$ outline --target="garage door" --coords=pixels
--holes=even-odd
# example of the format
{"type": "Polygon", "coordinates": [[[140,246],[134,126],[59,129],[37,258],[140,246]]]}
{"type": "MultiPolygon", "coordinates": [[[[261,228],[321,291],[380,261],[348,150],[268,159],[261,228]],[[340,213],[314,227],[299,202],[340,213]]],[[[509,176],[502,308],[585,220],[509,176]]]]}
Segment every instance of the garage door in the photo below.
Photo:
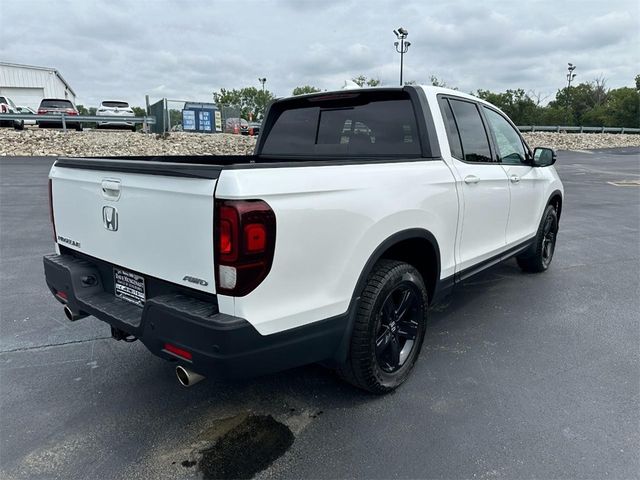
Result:
{"type": "Polygon", "coordinates": [[[0,94],[8,97],[18,106],[27,106],[37,110],[41,100],[44,96],[44,88],[35,88],[13,87],[0,87],[0,94]]]}

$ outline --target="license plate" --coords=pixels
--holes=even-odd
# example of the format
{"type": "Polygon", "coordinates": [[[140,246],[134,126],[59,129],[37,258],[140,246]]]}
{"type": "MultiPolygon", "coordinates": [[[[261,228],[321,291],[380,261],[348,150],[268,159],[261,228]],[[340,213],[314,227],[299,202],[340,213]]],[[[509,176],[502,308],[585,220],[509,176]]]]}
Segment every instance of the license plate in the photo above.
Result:
{"type": "Polygon", "coordinates": [[[115,296],[122,299],[142,307],[144,304],[146,299],[145,282],[143,277],[133,273],[120,269],[114,268],[114,288],[115,296]]]}

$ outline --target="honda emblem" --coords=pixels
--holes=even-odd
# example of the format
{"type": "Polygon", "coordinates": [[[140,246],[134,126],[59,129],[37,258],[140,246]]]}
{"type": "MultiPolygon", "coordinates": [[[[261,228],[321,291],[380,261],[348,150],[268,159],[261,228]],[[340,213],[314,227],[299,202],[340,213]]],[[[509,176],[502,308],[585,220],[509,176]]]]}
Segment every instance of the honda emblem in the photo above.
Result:
{"type": "Polygon", "coordinates": [[[118,213],[115,207],[108,206],[104,206],[102,210],[102,214],[104,227],[108,230],[113,231],[118,231],[118,213]]]}

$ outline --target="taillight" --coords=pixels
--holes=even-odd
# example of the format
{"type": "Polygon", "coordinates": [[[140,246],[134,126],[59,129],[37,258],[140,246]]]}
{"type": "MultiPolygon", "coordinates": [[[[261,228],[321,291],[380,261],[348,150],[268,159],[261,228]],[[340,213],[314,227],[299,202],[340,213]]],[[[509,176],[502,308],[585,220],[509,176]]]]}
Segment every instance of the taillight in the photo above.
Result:
{"type": "Polygon", "coordinates": [[[53,232],[54,241],[57,242],[57,239],[55,225],[53,208],[52,185],[52,179],[48,179],[48,193],[49,207],[50,219],[53,232]]]}
{"type": "Polygon", "coordinates": [[[48,110],[40,108],[39,108],[37,113],[40,114],[47,114],[48,112],[48,110]]]}
{"type": "Polygon", "coordinates": [[[276,221],[274,212],[267,203],[261,200],[215,200],[215,218],[216,222],[214,235],[215,245],[215,270],[217,293],[234,296],[243,296],[251,292],[262,282],[269,272],[272,264],[275,249],[276,227],[276,221]]]}
{"type": "Polygon", "coordinates": [[[64,112],[68,115],[78,115],[78,111],[77,111],[73,109],[69,108],[64,112]]]}

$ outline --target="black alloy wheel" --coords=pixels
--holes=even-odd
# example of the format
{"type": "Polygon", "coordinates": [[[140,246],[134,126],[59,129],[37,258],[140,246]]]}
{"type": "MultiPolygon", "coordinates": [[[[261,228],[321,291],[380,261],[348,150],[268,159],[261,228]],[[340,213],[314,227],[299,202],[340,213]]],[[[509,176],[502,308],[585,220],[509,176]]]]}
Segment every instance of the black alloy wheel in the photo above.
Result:
{"type": "Polygon", "coordinates": [[[419,355],[425,335],[428,309],[428,294],[421,274],[414,266],[400,261],[383,259],[374,266],[359,297],[357,305],[347,358],[338,368],[338,372],[342,378],[355,386],[372,393],[381,394],[392,391],[407,379],[419,355]]]}
{"type": "Polygon", "coordinates": [[[388,294],[381,306],[378,313],[378,326],[376,334],[376,359],[381,370],[387,373],[394,373],[404,365],[409,357],[415,345],[422,311],[420,307],[421,295],[414,284],[404,281],[388,294]]]}
{"type": "Polygon", "coordinates": [[[553,205],[548,205],[546,208],[533,243],[528,250],[516,258],[518,264],[523,271],[536,273],[546,271],[549,267],[552,261],[555,250],[556,243],[559,226],[557,211],[553,205]]]}
{"type": "Polygon", "coordinates": [[[543,228],[542,251],[542,261],[547,269],[552,260],[555,249],[556,235],[558,230],[557,221],[557,217],[553,215],[547,215],[543,228]]]}

